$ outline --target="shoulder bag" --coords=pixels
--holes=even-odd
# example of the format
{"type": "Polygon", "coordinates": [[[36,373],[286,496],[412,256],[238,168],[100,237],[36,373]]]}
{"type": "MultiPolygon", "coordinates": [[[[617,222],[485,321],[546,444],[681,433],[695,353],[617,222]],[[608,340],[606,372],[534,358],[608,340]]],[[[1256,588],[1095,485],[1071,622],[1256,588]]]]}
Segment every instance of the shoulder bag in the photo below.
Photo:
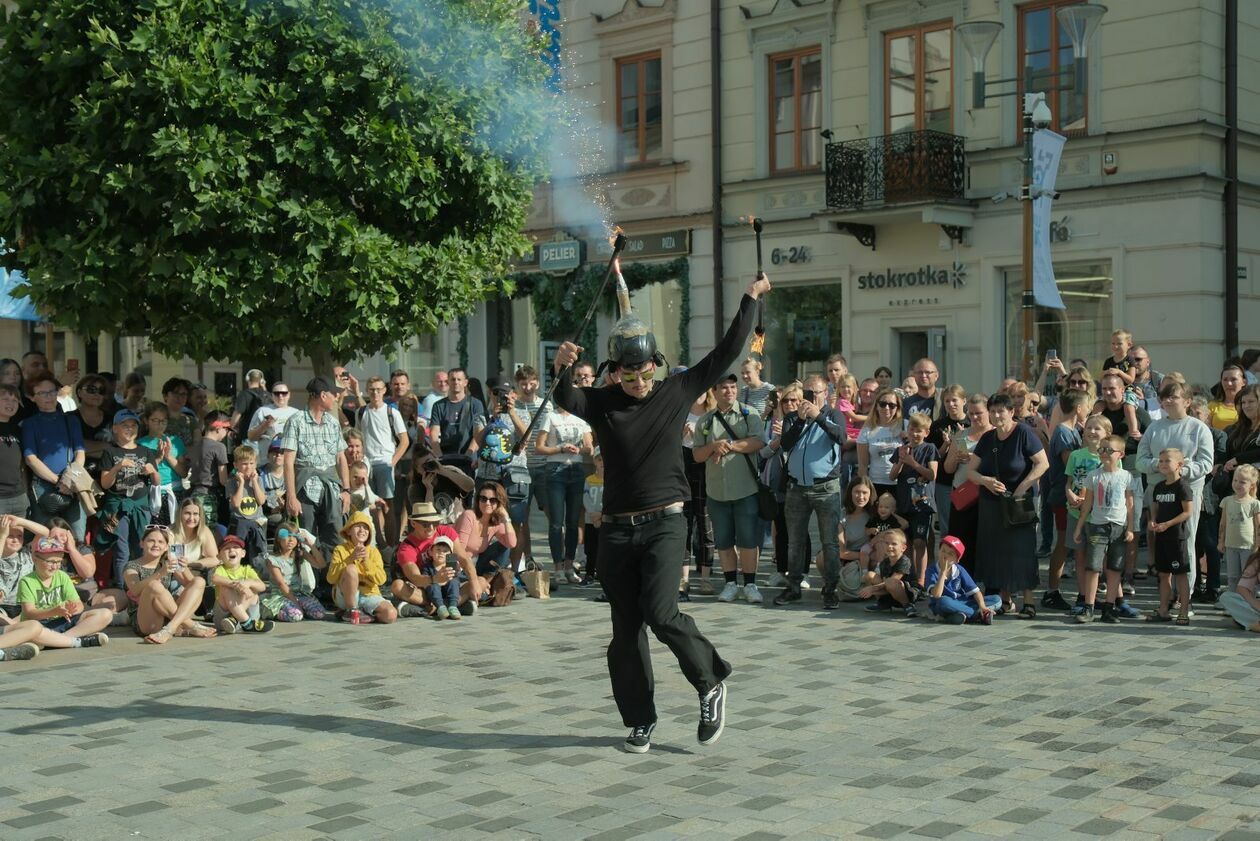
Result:
{"type": "Polygon", "coordinates": [[[1003,523],[1008,528],[1028,525],[1036,522],[1038,518],[1032,493],[1030,491],[1018,497],[1008,493],[1001,495],[1000,499],[1003,523]]]}
{"type": "MultiPolygon", "coordinates": [[[[761,483],[758,472],[751,458],[747,453],[742,455],[755,483],[758,513],[760,519],[772,522],[778,517],[779,505],[772,489],[761,483]]],[[[733,442],[740,439],[735,433],[719,411],[715,410],[714,416],[724,428],[733,442]]]]}

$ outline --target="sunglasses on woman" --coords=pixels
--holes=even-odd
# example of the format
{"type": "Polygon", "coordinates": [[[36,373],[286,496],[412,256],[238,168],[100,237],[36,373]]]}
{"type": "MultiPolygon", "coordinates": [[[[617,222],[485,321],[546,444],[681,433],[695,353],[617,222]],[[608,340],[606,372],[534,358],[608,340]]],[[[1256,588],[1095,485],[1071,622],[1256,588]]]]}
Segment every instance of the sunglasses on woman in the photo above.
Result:
{"type": "Polygon", "coordinates": [[[479,496],[478,498],[480,502],[484,503],[488,503],[497,506],[499,502],[498,498],[493,496],[479,496]]]}
{"type": "Polygon", "coordinates": [[[882,401],[877,404],[878,407],[884,409],[895,410],[900,408],[899,404],[895,402],[882,401]]]}

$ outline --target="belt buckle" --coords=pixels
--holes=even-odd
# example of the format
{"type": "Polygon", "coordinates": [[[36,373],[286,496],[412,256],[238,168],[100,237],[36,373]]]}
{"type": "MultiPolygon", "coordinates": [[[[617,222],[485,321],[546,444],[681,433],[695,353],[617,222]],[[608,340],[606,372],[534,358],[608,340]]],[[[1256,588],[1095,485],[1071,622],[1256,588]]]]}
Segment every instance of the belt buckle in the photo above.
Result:
{"type": "Polygon", "coordinates": [[[655,513],[656,512],[648,512],[644,513],[631,515],[628,518],[630,526],[636,526],[650,521],[655,513]]]}

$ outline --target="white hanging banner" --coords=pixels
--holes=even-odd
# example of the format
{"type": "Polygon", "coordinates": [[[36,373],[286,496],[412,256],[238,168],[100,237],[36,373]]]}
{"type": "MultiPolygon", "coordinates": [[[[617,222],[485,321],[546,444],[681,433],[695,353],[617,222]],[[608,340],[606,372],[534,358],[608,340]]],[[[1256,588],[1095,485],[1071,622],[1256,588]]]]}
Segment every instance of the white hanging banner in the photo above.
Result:
{"type": "Polygon", "coordinates": [[[1058,289],[1054,274],[1050,243],[1050,227],[1054,189],[1062,151],[1066,140],[1064,136],[1046,129],[1034,132],[1032,147],[1033,173],[1033,194],[1038,196],[1033,202],[1033,289],[1035,301],[1038,306],[1062,310],[1066,308],[1058,289]]]}

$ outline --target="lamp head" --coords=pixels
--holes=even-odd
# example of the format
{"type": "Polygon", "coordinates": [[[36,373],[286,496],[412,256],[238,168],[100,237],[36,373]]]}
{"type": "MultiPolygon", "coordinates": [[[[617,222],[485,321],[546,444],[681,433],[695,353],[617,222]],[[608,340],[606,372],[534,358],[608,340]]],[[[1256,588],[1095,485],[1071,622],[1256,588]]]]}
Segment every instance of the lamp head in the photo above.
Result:
{"type": "Polygon", "coordinates": [[[1108,9],[1105,5],[1093,3],[1082,3],[1060,8],[1056,13],[1057,19],[1068,35],[1072,43],[1074,59],[1080,60],[1087,57],[1089,44],[1108,9]]]}

